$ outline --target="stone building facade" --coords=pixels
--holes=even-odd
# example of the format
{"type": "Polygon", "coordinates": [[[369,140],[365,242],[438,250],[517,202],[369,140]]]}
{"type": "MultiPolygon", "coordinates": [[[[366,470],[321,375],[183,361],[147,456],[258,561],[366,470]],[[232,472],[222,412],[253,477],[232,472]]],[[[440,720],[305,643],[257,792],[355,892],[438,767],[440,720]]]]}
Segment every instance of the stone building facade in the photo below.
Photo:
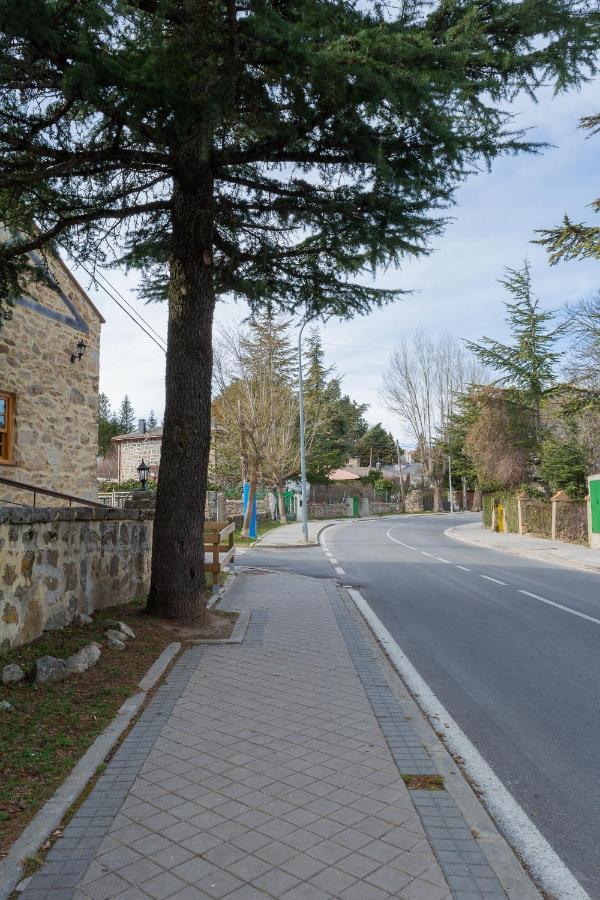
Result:
{"type": "MultiPolygon", "coordinates": [[[[138,480],[137,468],[143,459],[150,469],[150,479],[156,479],[158,475],[161,453],[163,428],[156,428],[146,431],[146,425],[144,420],[140,420],[137,431],[129,434],[119,435],[112,438],[113,445],[116,449],[117,482],[125,482],[131,479],[138,480]]],[[[209,453],[208,474],[209,480],[214,477],[215,469],[215,457],[214,442],[212,442],[209,453]]]]}
{"type": "Polygon", "coordinates": [[[117,482],[123,482],[138,478],[137,467],[143,459],[150,469],[150,478],[157,478],[160,460],[162,440],[162,427],[145,432],[139,429],[134,433],[116,436],[112,438],[113,445],[116,449],[117,465],[117,482]]]}
{"type": "MultiPolygon", "coordinates": [[[[49,263],[51,285],[32,283],[28,294],[16,300],[12,317],[0,330],[0,476],[35,486],[90,499],[96,497],[97,413],[101,316],[85,292],[60,259],[52,258],[49,263]]],[[[0,484],[0,507],[11,501],[32,505],[32,495],[0,484]]],[[[65,502],[40,496],[36,503],[46,505],[65,502]]],[[[32,266],[46,268],[41,258],[31,253],[32,266]]]]}

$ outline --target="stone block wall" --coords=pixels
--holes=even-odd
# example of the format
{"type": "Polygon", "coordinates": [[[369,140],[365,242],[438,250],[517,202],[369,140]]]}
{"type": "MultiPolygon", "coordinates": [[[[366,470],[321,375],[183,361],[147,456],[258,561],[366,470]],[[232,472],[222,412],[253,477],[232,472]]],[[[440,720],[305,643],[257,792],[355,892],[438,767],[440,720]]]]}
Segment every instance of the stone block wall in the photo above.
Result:
{"type": "Polygon", "coordinates": [[[309,501],[308,508],[308,515],[309,519],[323,519],[347,517],[347,511],[345,503],[327,503],[313,502],[309,501]]]}
{"type": "Polygon", "coordinates": [[[153,519],[153,511],[83,508],[39,508],[35,509],[0,509],[0,652],[11,646],[26,643],[40,636],[43,631],[61,627],[69,623],[76,612],[87,612],[144,597],[149,587],[153,519]]]}
{"type": "Polygon", "coordinates": [[[374,515],[382,513],[399,513],[404,511],[404,504],[401,502],[388,502],[377,500],[370,503],[370,513],[374,515]]]}

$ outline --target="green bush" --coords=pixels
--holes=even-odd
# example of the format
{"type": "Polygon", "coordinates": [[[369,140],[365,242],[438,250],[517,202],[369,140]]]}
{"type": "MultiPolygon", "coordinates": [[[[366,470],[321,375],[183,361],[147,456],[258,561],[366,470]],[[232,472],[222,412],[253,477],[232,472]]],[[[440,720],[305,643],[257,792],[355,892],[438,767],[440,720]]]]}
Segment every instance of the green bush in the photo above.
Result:
{"type": "MultiPolygon", "coordinates": [[[[141,486],[140,482],[137,478],[119,482],[110,481],[99,483],[98,488],[98,492],[128,491],[139,490],[141,486]]],[[[156,490],[156,480],[148,480],[146,483],[146,490],[156,490]]]]}

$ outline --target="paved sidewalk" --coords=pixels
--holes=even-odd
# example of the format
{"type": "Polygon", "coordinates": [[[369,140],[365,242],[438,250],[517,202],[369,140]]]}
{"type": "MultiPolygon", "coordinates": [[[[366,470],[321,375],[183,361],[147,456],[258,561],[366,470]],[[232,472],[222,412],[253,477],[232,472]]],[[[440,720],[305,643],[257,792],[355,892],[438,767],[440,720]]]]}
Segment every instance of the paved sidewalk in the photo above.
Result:
{"type": "MultiPolygon", "coordinates": [[[[283,525],[268,532],[254,544],[254,546],[269,547],[288,547],[307,546],[304,542],[301,522],[295,522],[287,525],[283,525]]],[[[314,520],[308,522],[308,531],[309,545],[319,544],[319,534],[326,528],[332,525],[347,523],[353,521],[352,519],[333,519],[331,520],[314,520]]]]}
{"type": "Polygon", "coordinates": [[[470,523],[449,528],[446,533],[451,537],[464,542],[475,544],[491,549],[501,550],[512,554],[563,565],[600,574],[600,551],[591,549],[581,545],[509,533],[499,533],[483,526],[481,522],[470,523]]]}
{"type": "Polygon", "coordinates": [[[100,778],[21,895],[24,900],[95,900],[152,898],[254,900],[281,898],[288,900],[378,900],[391,897],[413,900],[477,900],[507,897],[454,800],[446,792],[408,791],[399,773],[426,774],[438,769],[389,686],[378,649],[366,635],[349,598],[329,580],[271,574],[240,576],[226,597],[228,608],[253,610],[243,645],[191,648],[182,656],[100,778]]]}

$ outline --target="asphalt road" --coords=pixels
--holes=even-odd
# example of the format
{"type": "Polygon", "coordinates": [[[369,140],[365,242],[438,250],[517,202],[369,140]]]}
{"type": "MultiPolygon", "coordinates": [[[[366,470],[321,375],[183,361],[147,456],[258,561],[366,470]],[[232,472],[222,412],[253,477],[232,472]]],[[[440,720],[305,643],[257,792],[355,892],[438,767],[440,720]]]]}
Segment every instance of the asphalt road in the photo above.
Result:
{"type": "Polygon", "coordinates": [[[387,517],[326,529],[324,538],[333,562],[321,548],[288,550],[255,548],[239,560],[241,565],[264,566],[319,577],[334,577],[341,583],[356,586],[427,683],[590,895],[600,899],[600,580],[599,576],[460,543],[444,535],[444,529],[475,516],[441,516],[387,517]]]}

